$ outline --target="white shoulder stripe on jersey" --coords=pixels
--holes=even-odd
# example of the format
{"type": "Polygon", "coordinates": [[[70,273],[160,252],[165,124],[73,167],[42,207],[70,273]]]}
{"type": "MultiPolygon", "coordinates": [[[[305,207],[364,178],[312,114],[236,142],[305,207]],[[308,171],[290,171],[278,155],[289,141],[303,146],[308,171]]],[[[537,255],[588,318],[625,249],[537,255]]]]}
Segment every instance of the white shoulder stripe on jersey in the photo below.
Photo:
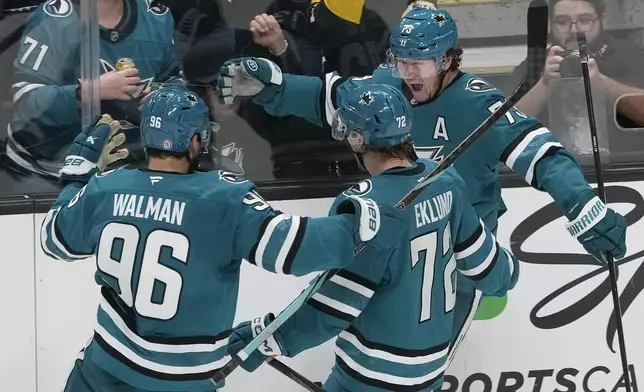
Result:
{"type": "Polygon", "coordinates": [[[325,94],[325,117],[328,125],[332,126],[333,119],[336,108],[335,108],[332,100],[333,86],[337,80],[342,78],[334,72],[325,74],[325,84],[324,88],[325,94]]]}
{"type": "Polygon", "coordinates": [[[445,363],[437,369],[423,376],[417,377],[403,377],[370,370],[360,365],[352,358],[336,346],[334,349],[336,355],[342,359],[351,369],[364,376],[371,379],[402,386],[411,386],[421,384],[437,377],[448,367],[445,363]]]}
{"type": "Polygon", "coordinates": [[[365,297],[370,298],[374,295],[374,291],[364,286],[346,278],[336,274],[329,280],[335,283],[359,294],[365,297]]]}
{"type": "Polygon", "coordinates": [[[323,295],[318,292],[314,294],[311,298],[340,312],[349,315],[353,317],[358,317],[362,311],[336,300],[323,295]]]}
{"type": "Polygon", "coordinates": [[[163,353],[204,353],[213,352],[227,345],[229,338],[222,339],[214,344],[183,344],[179,345],[154,343],[145,340],[129,329],[124,321],[105,299],[101,297],[100,307],[106,314],[120,331],[134,344],[146,350],[163,353]]]}
{"type": "Polygon", "coordinates": [[[383,350],[373,349],[365,346],[360,342],[356,336],[346,330],[340,333],[339,337],[353,345],[354,347],[367,356],[405,365],[419,365],[431,363],[437,360],[446,359],[449,352],[449,346],[439,352],[429,354],[421,356],[404,356],[388,352],[383,350]]]}
{"type": "Polygon", "coordinates": [[[143,358],[108,333],[98,322],[95,326],[95,331],[109,346],[134,363],[140,366],[156,372],[174,375],[203,373],[210,372],[219,368],[226,364],[230,358],[228,355],[217,361],[205,364],[193,366],[173,366],[160,364],[143,358]]]}
{"type": "Polygon", "coordinates": [[[490,265],[494,260],[497,250],[497,242],[492,235],[493,244],[492,249],[491,247],[490,252],[482,263],[475,267],[470,269],[466,270],[459,269],[460,272],[469,277],[474,277],[484,272],[490,265]]]}
{"type": "Polygon", "coordinates": [[[482,229],[485,227],[482,221],[479,220],[481,227],[481,231],[480,229],[481,234],[478,238],[472,245],[465,249],[459,252],[455,252],[455,256],[457,260],[461,260],[466,258],[472,255],[478,251],[482,246],[484,244],[487,237],[486,230],[482,229]]]}
{"type": "Polygon", "coordinates": [[[536,137],[550,132],[547,127],[540,127],[528,133],[514,149],[509,155],[505,162],[504,162],[509,168],[514,170],[514,166],[516,162],[523,152],[536,137]]]}

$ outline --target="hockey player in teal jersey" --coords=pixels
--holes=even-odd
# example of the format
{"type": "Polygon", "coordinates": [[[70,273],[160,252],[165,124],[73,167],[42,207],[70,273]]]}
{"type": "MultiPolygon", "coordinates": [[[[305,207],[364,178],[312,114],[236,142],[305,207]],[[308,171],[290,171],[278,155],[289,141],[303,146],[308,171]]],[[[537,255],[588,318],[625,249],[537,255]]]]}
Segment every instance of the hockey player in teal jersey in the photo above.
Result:
{"type": "MultiPolygon", "coordinates": [[[[25,188],[32,192],[58,191],[57,177],[71,142],[81,130],[80,88],[81,68],[81,40],[86,39],[81,30],[79,2],[68,0],[45,1],[28,18],[14,63],[14,82],[12,88],[14,106],[8,133],[6,151],[9,169],[18,176],[16,187],[21,190],[25,188]],[[30,187],[20,185],[31,182],[37,183],[30,187]]],[[[102,113],[109,113],[114,119],[127,121],[135,125],[139,122],[139,100],[158,83],[180,83],[179,68],[173,49],[174,22],[168,8],[150,0],[95,0],[98,4],[100,22],[112,21],[115,26],[100,27],[99,50],[101,76],[99,82],[102,113]],[[121,65],[132,66],[118,63],[123,58],[131,59],[135,68],[120,70],[121,65]]]]}
{"type": "MultiPolygon", "coordinates": [[[[425,391],[439,390],[447,366],[454,312],[456,275],[469,279],[476,288],[490,295],[503,295],[516,284],[519,274],[518,261],[496,242],[493,234],[481,221],[468,201],[466,184],[454,169],[450,167],[403,213],[382,206],[392,206],[426,174],[438,164],[422,158],[413,163],[406,158],[413,146],[409,135],[413,122],[410,105],[400,91],[391,86],[375,84],[368,86],[350,81],[336,89],[338,110],[334,111],[333,130],[335,138],[346,141],[371,176],[338,196],[331,207],[332,211],[350,195],[366,195],[381,206],[382,219],[380,232],[356,257],[355,262],[341,270],[320,288],[294,316],[281,326],[269,341],[270,347],[283,355],[292,356],[335,337],[335,365],[323,388],[328,392],[425,391]]],[[[268,315],[241,324],[234,329],[230,339],[230,350],[233,354],[244,347],[272,318],[268,315]]],[[[250,371],[255,370],[266,358],[260,348],[241,365],[250,371]]]]}
{"type": "MultiPolygon", "coordinates": [[[[626,253],[626,222],[623,216],[604,206],[586,180],[575,158],[562,147],[550,131],[533,118],[512,109],[455,162],[454,166],[467,184],[469,200],[490,231],[496,232],[498,218],[506,211],[498,181],[498,163],[504,163],[535,189],[548,192],[569,221],[568,227],[582,226],[584,230],[570,231],[585,249],[597,259],[602,260],[601,254],[608,253],[618,260],[626,253]],[[591,217],[586,214],[594,205],[603,213],[591,217]]],[[[349,78],[354,82],[363,84],[382,83],[401,89],[412,105],[415,119],[411,132],[418,154],[438,161],[452,150],[501,105],[505,98],[500,91],[480,77],[459,71],[462,51],[458,46],[458,30],[448,11],[412,7],[390,35],[389,64],[383,64],[370,76],[349,78]]],[[[316,124],[330,123],[337,104],[337,88],[347,81],[334,73],[317,78],[281,73],[277,66],[262,59],[245,58],[231,60],[222,67],[218,82],[220,99],[227,103],[238,96],[254,96],[254,101],[261,104],[268,113],[279,116],[292,115],[303,117],[316,124]]],[[[454,342],[462,339],[476,311],[481,295],[470,282],[459,275],[453,336],[454,342]]],[[[492,302],[505,299],[485,299],[492,302]]]]}
{"type": "Polygon", "coordinates": [[[144,105],[142,135],[148,158],[148,169],[122,169],[91,175],[103,168],[103,161],[123,159],[122,134],[118,134],[118,124],[105,118],[75,139],[60,176],[67,184],[45,218],[41,230],[42,249],[52,258],[71,261],[97,256],[96,283],[101,286],[101,295],[93,337],[68,379],[65,392],[213,391],[216,387],[209,377],[229,359],[226,348],[236,309],[241,259],[273,273],[299,275],[344,266],[352,262],[356,242],[372,240],[379,228],[379,210],[372,200],[355,196],[339,206],[333,216],[315,219],[284,214],[271,208],[254,189],[253,183],[222,171],[192,172],[211,131],[206,103],[184,88],[172,87],[155,91],[144,105]]]}

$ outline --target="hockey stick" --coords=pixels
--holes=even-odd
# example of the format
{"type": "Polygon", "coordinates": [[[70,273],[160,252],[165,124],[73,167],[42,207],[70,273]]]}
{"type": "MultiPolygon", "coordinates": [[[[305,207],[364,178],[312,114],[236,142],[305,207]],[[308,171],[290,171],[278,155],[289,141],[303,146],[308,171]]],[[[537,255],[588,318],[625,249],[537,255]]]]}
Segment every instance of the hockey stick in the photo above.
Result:
{"type": "Polygon", "coordinates": [[[274,358],[273,358],[268,361],[268,364],[279,372],[286,376],[307,390],[311,392],[325,392],[324,389],[297,372],[282,362],[274,358]]]}
{"type": "MultiPolygon", "coordinates": [[[[602,171],[598,140],[596,127],[588,62],[587,42],[584,32],[577,32],[577,38],[580,58],[589,120],[589,124],[594,163],[597,180],[597,190],[598,196],[606,205],[606,196],[602,171]]],[[[626,392],[631,392],[631,388],[622,319],[622,312],[619,297],[617,282],[617,265],[614,261],[612,255],[607,254],[605,257],[608,267],[610,284],[611,288],[618,341],[624,375],[624,379],[626,392]]]]}
{"type": "MultiPolygon", "coordinates": [[[[320,274],[310,283],[308,287],[304,290],[263,330],[243,349],[236,354],[232,356],[231,360],[214,374],[212,378],[215,383],[219,383],[235,370],[245,360],[266,340],[298,310],[312,295],[316,293],[325,282],[337,273],[338,269],[332,269],[324,272],[320,274]]],[[[362,249],[363,245],[359,244],[356,248],[356,254],[362,249]]]]}
{"type": "Polygon", "coordinates": [[[396,210],[403,211],[444,171],[449,167],[470,147],[482,136],[522,98],[536,84],[540,77],[546,60],[548,28],[548,8],[545,0],[533,0],[529,6],[527,20],[527,38],[528,50],[526,62],[526,73],[518,87],[511,96],[506,99],[502,106],[482,123],[428,174],[419,179],[418,184],[405,195],[395,206],[396,210]]]}

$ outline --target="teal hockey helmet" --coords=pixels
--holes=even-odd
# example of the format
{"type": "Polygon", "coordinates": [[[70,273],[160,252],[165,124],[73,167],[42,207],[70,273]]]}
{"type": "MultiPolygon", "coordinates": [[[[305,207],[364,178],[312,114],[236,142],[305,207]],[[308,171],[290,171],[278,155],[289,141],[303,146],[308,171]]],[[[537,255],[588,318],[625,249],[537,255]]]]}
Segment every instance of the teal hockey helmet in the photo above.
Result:
{"type": "Polygon", "coordinates": [[[389,41],[390,47],[387,53],[389,69],[393,76],[405,77],[403,68],[409,73],[415,72],[415,77],[428,77],[445,70],[447,52],[458,47],[458,30],[456,24],[451,15],[447,11],[424,8],[412,8],[402,19],[390,36],[389,41]]]}
{"type": "Polygon", "coordinates": [[[334,115],[332,127],[332,136],[337,140],[347,140],[355,152],[361,152],[364,145],[380,148],[396,146],[410,139],[412,116],[412,111],[408,100],[399,89],[388,85],[360,82],[350,79],[338,87],[336,95],[337,109],[334,115]]]}
{"type": "Polygon", "coordinates": [[[188,149],[193,135],[200,135],[202,147],[209,142],[211,131],[208,107],[201,98],[183,86],[172,86],[162,88],[154,92],[143,105],[141,119],[141,130],[144,147],[175,153],[185,153],[188,149]]]}

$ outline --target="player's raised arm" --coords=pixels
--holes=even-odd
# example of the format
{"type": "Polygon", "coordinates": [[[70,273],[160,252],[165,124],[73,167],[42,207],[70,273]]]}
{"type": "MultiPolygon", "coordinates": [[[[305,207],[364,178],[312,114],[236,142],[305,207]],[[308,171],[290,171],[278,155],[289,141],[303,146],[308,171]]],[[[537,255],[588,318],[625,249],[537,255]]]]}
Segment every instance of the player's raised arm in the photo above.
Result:
{"type": "MultiPolygon", "coordinates": [[[[567,226],[568,231],[583,245],[587,252],[595,256],[598,260],[602,259],[601,253],[609,252],[616,259],[623,257],[626,251],[625,237],[626,225],[624,217],[607,207],[596,197],[595,193],[586,180],[580,166],[572,154],[563,147],[551,132],[534,118],[527,116],[516,109],[512,109],[497,122],[490,134],[484,136],[480,141],[486,144],[485,148],[506,165],[519,175],[534,188],[549,193],[570,222],[567,226]],[[587,215],[594,208],[598,209],[601,213],[587,215]]],[[[488,115],[494,112],[501,105],[504,97],[496,90],[487,95],[485,103],[488,115]]],[[[472,116],[477,117],[474,110],[472,116]]]]}
{"type": "Polygon", "coordinates": [[[453,249],[458,271],[474,282],[475,287],[487,295],[494,295],[503,296],[506,292],[514,287],[519,277],[519,264],[517,259],[507,250],[499,245],[491,231],[484,225],[467,198],[467,188],[464,181],[453,171],[452,177],[458,190],[455,194],[455,205],[453,209],[454,218],[450,224],[454,242],[453,249]]]}
{"type": "Polygon", "coordinates": [[[69,78],[77,66],[79,45],[77,38],[80,33],[78,26],[78,16],[70,9],[48,2],[37,9],[29,16],[21,40],[19,50],[13,63],[14,77],[12,88],[14,107],[14,120],[18,119],[41,127],[56,126],[80,123],[79,97],[75,94],[78,82],[69,78]]]}
{"type": "Polygon", "coordinates": [[[319,126],[331,123],[335,109],[334,103],[335,89],[345,80],[335,73],[329,73],[321,78],[283,73],[277,64],[263,58],[246,57],[229,60],[222,66],[218,80],[218,89],[217,93],[222,103],[231,103],[235,97],[254,97],[254,102],[263,106],[267,113],[277,116],[293,115],[304,118],[308,121],[319,126]]]}
{"type": "Polygon", "coordinates": [[[337,207],[336,215],[322,218],[311,218],[287,214],[274,210],[255,190],[250,190],[238,207],[234,241],[234,253],[237,258],[244,258],[253,264],[270,272],[300,276],[313,272],[343,267],[353,261],[355,245],[359,242],[370,241],[380,229],[380,213],[377,205],[371,199],[353,197],[337,207]]]}
{"type": "Polygon", "coordinates": [[[94,254],[95,244],[90,238],[90,234],[93,229],[91,217],[96,206],[94,202],[94,196],[99,190],[96,174],[102,170],[110,163],[126,158],[128,154],[127,149],[117,149],[124,143],[125,138],[123,134],[116,135],[120,128],[119,122],[112,120],[110,116],[104,114],[98,121],[91,125],[88,130],[82,132],[74,139],[64,165],[60,172],[61,180],[66,184],[47,214],[41,226],[41,247],[46,254],[53,258],[66,261],[74,261],[88,258],[94,254]]]}

